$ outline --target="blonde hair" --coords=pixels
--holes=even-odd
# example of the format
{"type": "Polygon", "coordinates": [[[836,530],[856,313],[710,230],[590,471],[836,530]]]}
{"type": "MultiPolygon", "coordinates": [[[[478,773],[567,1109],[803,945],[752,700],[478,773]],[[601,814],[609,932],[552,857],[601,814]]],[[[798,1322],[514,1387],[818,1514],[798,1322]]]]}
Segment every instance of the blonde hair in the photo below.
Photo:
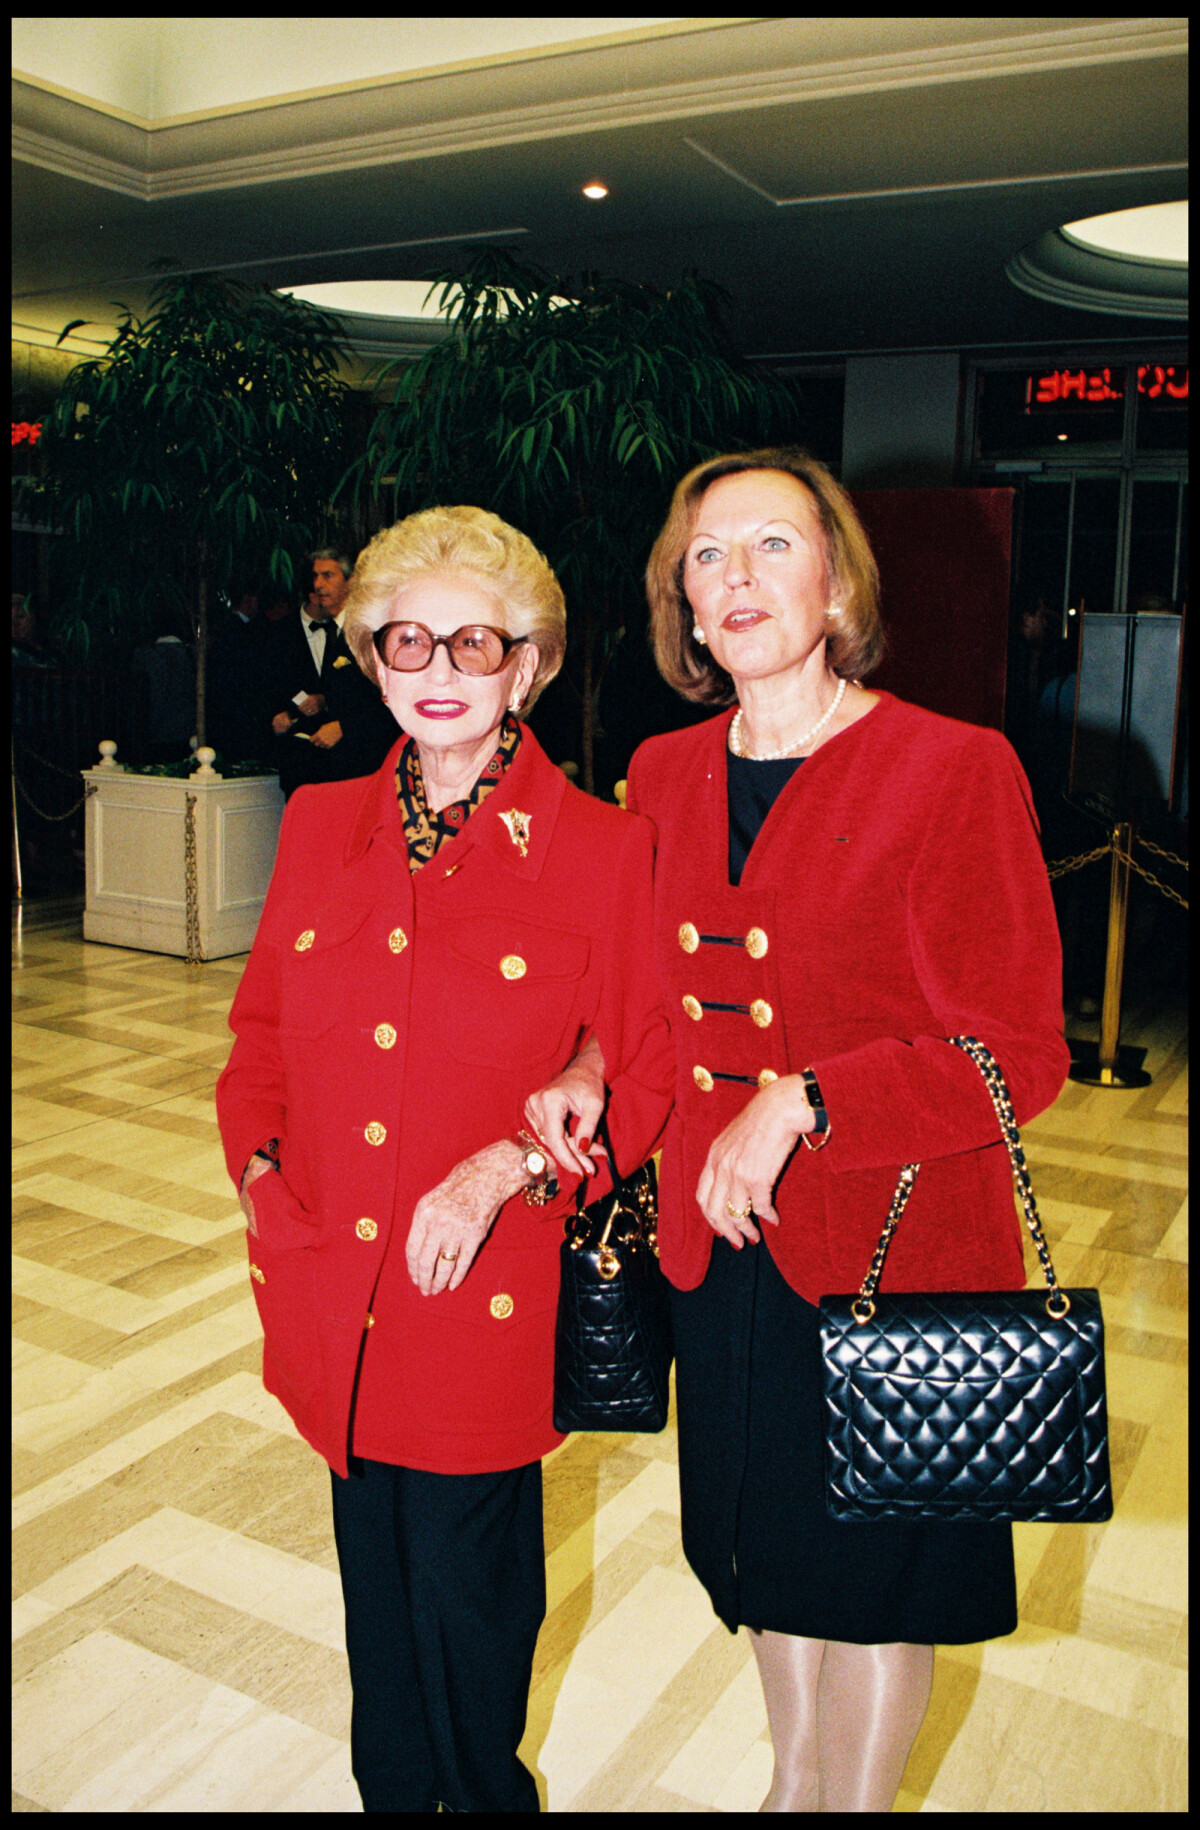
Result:
{"type": "Polygon", "coordinates": [[[341,627],[359,666],[373,682],[376,678],[373,633],[389,621],[396,593],[419,578],[446,573],[469,573],[494,594],[503,608],[509,634],[525,636],[538,648],[538,668],[521,712],[527,712],[561,667],[566,642],[566,613],[562,590],[548,562],[527,536],[488,511],[472,506],[439,506],[415,513],[377,534],[360,555],[351,580],[341,627]]]}
{"type": "Polygon", "coordinates": [[[878,665],[886,643],[878,606],[879,584],[877,568],[864,529],[848,496],[826,468],[799,447],[777,447],[720,456],[692,468],[676,487],[667,518],[651,553],[646,572],[652,643],[662,678],[685,698],[701,703],[728,705],[736,699],[732,679],[692,636],[695,619],[683,587],[684,556],[693,531],[700,499],[711,485],[725,476],[751,471],[779,471],[797,478],[814,497],[825,537],[830,576],[843,610],[827,639],[827,663],[839,677],[860,680],[878,665]]]}

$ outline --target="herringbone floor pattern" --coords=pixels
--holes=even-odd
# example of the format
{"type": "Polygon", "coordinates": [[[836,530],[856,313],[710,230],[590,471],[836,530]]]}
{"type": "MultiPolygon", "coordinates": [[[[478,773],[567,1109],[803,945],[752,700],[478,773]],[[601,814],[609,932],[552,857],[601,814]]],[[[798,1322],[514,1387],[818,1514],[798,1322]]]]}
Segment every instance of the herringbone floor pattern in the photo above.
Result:
{"type": "MultiPolygon", "coordinates": [[[[243,961],[219,961],[191,971],[181,961],[84,943],[70,905],[25,910],[17,936],[14,1148],[15,1656],[14,1810],[57,1812],[357,1811],[348,1758],[349,1696],[326,1470],[261,1388],[259,1330],[245,1269],[241,1217],[222,1164],[211,1092],[230,1045],[224,1021],[243,961]]],[[[1028,1153],[1062,1282],[1099,1285],[1106,1312],[1116,1518],[1106,1527],[1017,1527],[1022,1626],[1009,1640],[938,1650],[933,1700],[896,1808],[907,1811],[1178,1811],[1186,1809],[1186,1038],[1182,1020],[1159,1012],[1125,1035],[1148,1046],[1153,1085],[1143,1092],[1095,1091],[1071,1084],[1027,1134],[1028,1153]]],[[[550,1611],[540,1640],[525,1752],[552,1811],[756,1811],[771,1775],[764,1714],[749,1644],[721,1628],[680,1552],[673,1428],[658,1437],[573,1437],[545,1466],[550,1611]]]]}

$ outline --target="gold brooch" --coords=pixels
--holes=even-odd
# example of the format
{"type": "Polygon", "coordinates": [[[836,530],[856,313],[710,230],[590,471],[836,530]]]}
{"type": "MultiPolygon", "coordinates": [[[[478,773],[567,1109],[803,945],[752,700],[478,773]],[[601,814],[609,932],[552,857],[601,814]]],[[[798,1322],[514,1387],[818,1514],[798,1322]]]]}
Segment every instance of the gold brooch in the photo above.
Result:
{"type": "Polygon", "coordinates": [[[516,809],[499,812],[499,817],[505,825],[512,841],[517,847],[523,859],[528,855],[528,845],[531,821],[531,816],[516,809]]]}

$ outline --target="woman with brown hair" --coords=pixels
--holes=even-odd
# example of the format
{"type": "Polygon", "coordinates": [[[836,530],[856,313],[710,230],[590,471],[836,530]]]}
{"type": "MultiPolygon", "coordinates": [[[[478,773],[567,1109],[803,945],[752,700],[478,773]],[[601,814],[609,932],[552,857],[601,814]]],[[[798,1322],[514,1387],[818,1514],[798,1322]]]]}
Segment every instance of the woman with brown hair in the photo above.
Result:
{"type": "MultiPolygon", "coordinates": [[[[1053,1101],[1065,1077],[1059,941],[1027,783],[1005,739],[863,687],[882,650],[876,565],[850,500],[825,468],[796,449],[721,456],[695,468],[681,481],[646,572],[655,652],[662,675],[686,697],[723,710],[707,723],[646,741],[631,763],[627,803],[656,824],[654,946],[676,1052],[675,1102],[661,1161],[659,1246],[673,1291],[683,1548],[725,1625],[748,1627],[763,1682],[776,1765],[764,1811],[889,1811],[930,1696],[934,1643],[968,1643],[1012,1632],[1018,1620],[1010,1525],[832,1521],[825,1509],[817,1302],[861,1284],[903,1163],[925,1165],[887,1260],[888,1290],[1020,1289],[1025,1277],[1007,1157],[982,1077],[948,1037],[970,1032],[997,1056],[1022,1123],[1053,1101]]],[[[546,1089],[526,1109],[563,1161],[567,1092],[546,1089]]],[[[576,1077],[569,1101],[590,1136],[600,1090],[581,1100],[576,1077]]]]}

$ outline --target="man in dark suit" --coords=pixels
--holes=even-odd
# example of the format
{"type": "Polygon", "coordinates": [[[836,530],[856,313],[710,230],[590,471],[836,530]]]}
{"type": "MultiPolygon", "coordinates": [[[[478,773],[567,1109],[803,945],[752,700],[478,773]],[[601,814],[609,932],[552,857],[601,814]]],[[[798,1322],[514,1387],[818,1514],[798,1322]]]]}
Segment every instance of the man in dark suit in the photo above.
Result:
{"type": "Polygon", "coordinates": [[[262,586],[255,578],[238,581],[231,587],[229,614],[216,626],[208,656],[207,681],[207,739],[225,762],[263,761],[272,741],[269,726],[262,716],[263,673],[268,643],[268,626],[260,613],[262,586]]]}
{"type": "Polygon", "coordinates": [[[346,557],[331,550],[321,550],[312,557],[312,596],[298,617],[288,616],[272,631],[271,710],[273,754],[285,798],[304,783],[335,781],[373,773],[399,734],[377,691],[357,667],[337,622],[348,590],[351,567],[346,557]]]}

